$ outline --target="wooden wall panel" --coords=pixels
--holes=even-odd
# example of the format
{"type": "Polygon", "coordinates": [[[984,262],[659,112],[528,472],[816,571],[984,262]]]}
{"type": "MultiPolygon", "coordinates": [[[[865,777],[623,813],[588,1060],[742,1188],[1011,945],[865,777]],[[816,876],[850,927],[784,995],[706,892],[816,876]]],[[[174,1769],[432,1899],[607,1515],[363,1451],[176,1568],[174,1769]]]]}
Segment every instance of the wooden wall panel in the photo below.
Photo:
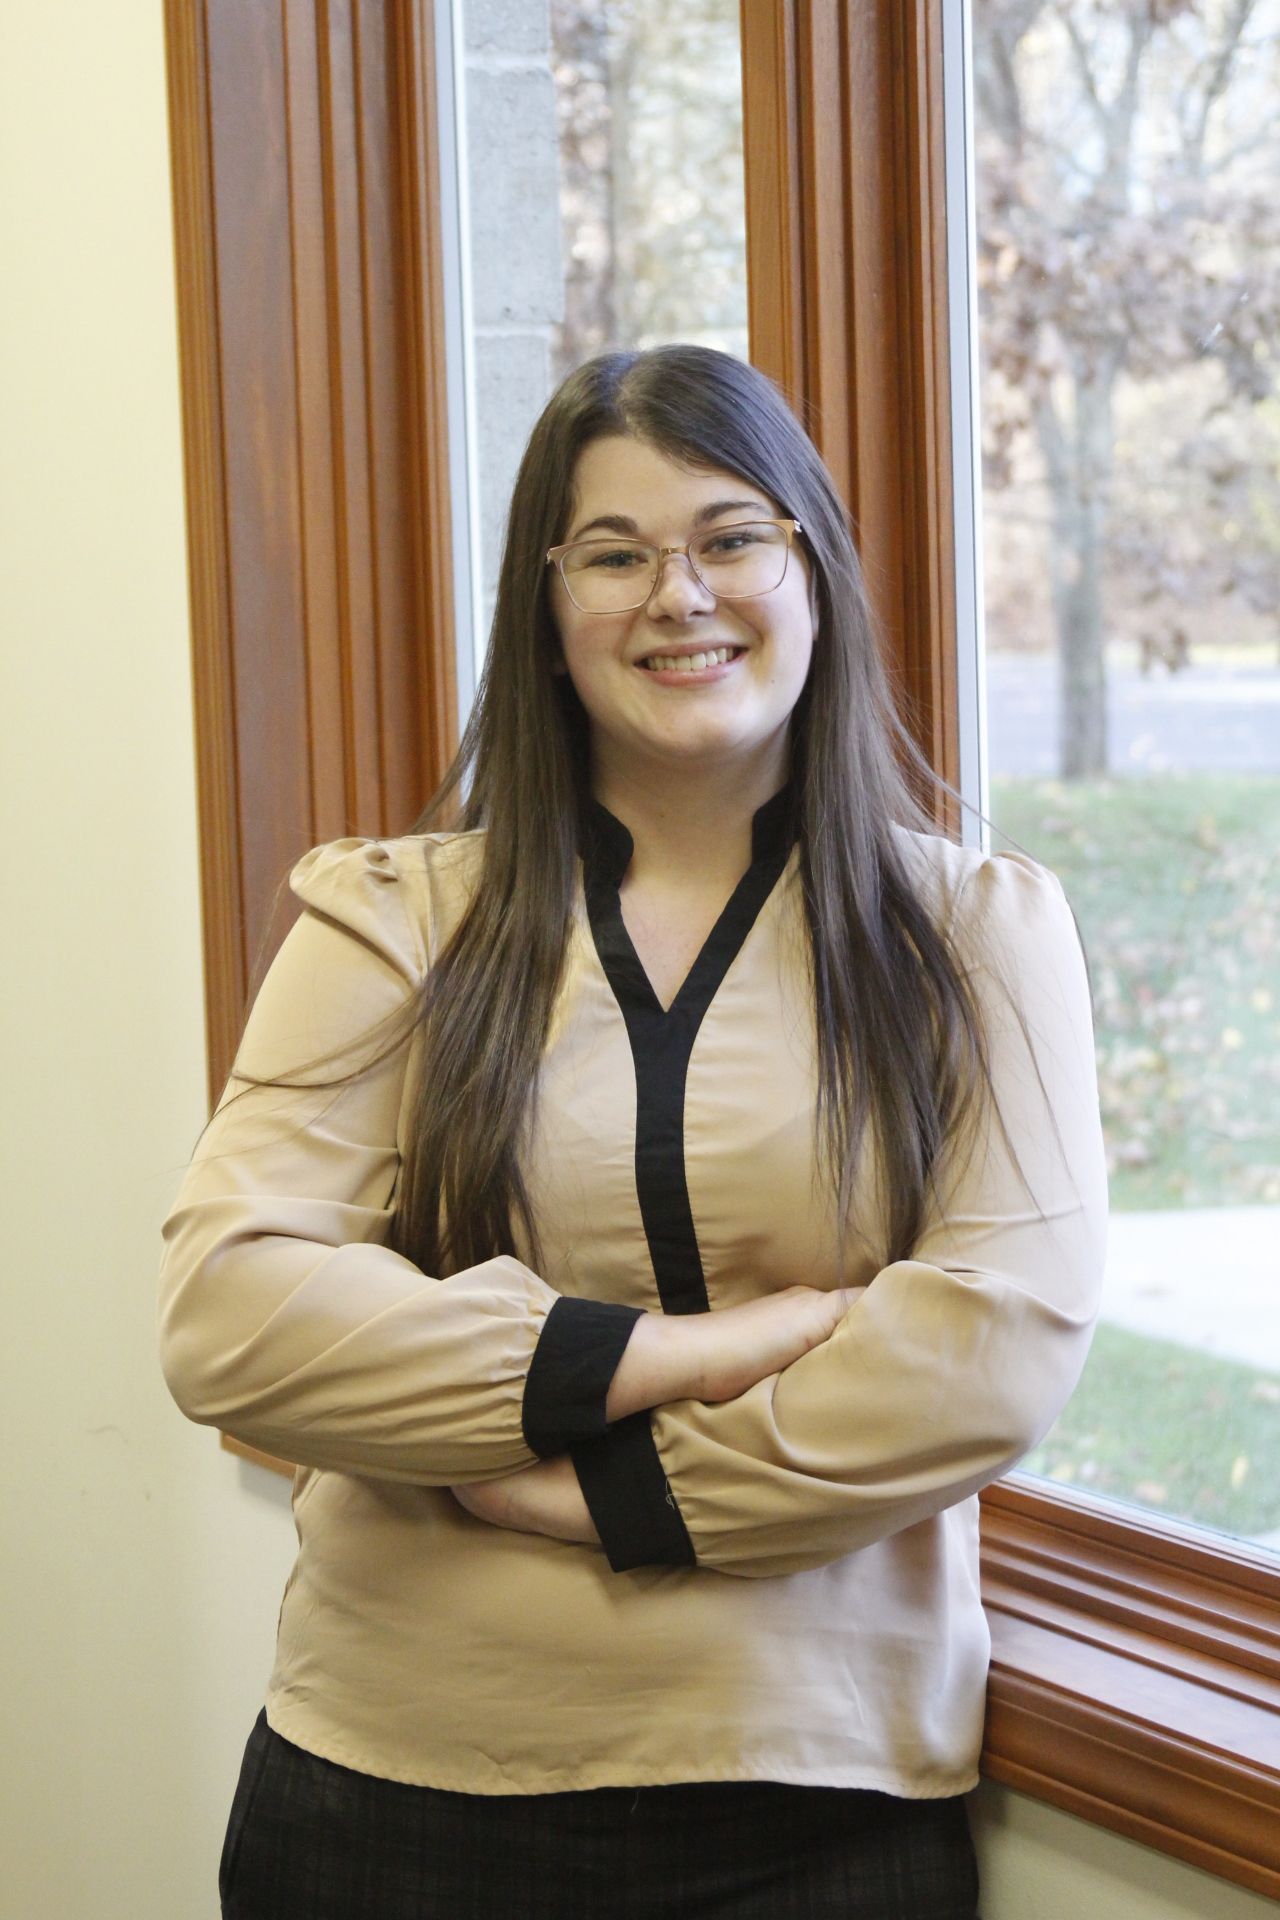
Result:
{"type": "Polygon", "coordinates": [[[869,590],[906,719],[935,769],[954,785],[959,775],[947,330],[940,10],[935,0],[869,6],[865,0],[742,0],[749,299],[752,359],[784,387],[819,445],[853,515],[869,590]]]}
{"type": "Polygon", "coordinates": [[[253,976],[288,922],[276,894],[290,863],[311,844],[347,833],[380,834],[407,829],[440,779],[457,740],[436,173],[432,11],[428,0],[281,0],[247,8],[227,0],[166,0],[187,483],[211,1092],[223,1084],[253,976]]]}

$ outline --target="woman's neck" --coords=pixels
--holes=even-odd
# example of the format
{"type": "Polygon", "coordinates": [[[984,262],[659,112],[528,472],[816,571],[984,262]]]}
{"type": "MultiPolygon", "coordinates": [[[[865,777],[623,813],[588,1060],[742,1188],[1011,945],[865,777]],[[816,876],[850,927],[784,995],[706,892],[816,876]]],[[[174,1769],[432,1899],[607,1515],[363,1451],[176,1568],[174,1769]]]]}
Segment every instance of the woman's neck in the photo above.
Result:
{"type": "Polygon", "coordinates": [[[629,884],[666,877],[711,887],[735,884],[751,863],[753,815],[785,784],[786,764],[772,757],[745,771],[741,766],[663,770],[660,780],[647,771],[630,775],[618,768],[597,768],[592,782],[597,799],[627,827],[635,846],[627,878],[629,884]]]}

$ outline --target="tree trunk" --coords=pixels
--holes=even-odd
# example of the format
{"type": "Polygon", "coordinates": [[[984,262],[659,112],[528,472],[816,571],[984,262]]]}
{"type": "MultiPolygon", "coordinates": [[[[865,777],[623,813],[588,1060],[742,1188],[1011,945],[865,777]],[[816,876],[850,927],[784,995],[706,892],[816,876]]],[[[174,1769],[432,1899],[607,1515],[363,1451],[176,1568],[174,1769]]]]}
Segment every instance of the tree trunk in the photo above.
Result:
{"type": "Polygon", "coordinates": [[[1059,772],[1069,781],[1105,774],[1109,767],[1102,584],[1112,446],[1111,399],[1116,370],[1105,363],[1099,366],[1076,365],[1073,387],[1073,418],[1067,430],[1047,395],[1036,409],[1038,434],[1045,457],[1051,496],[1051,579],[1058,639],[1059,695],[1059,772]]]}

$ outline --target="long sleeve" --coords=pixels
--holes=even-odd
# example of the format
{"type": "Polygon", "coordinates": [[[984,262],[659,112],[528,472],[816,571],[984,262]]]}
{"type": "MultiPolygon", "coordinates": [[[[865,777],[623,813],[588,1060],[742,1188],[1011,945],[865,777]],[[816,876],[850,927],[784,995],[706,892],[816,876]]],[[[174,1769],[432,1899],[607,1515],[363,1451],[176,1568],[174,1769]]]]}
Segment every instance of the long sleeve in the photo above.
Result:
{"type": "MultiPolygon", "coordinates": [[[[386,1246],[399,1170],[398,1131],[409,1048],[404,1046],[339,1087],[257,1087],[234,1072],[166,1221],[161,1286],[161,1352],[168,1386],[187,1415],[292,1461],[391,1480],[441,1485],[502,1475],[555,1448],[557,1421],[573,1434],[602,1429],[604,1393],[635,1316],[625,1309],[566,1301],[516,1258],[496,1257],[441,1281],[386,1246]],[[547,1324],[554,1332],[541,1354],[528,1406],[524,1390],[547,1324]]],[[[242,1077],[306,1080],[308,1064],[322,1057],[310,1078],[333,1080],[369,1057],[369,1032],[404,1009],[428,965],[429,888],[381,843],[344,840],[306,855],[290,878],[305,910],[281,947],[252,1009],[236,1065],[242,1077]]]]}
{"type": "MultiPolygon", "coordinates": [[[[1106,1188],[1086,970],[1070,909],[1054,876],[1018,855],[983,860],[961,891],[954,918],[960,963],[969,970],[987,1022],[992,1079],[1005,1133],[985,1105],[942,1171],[942,1201],[912,1253],[877,1272],[827,1343],[729,1404],[682,1402],[657,1409],[651,1424],[664,1499],[678,1508],[699,1566],[743,1576],[769,1576],[823,1565],[929,1517],[972,1494],[1010,1468],[1053,1424],[1083,1366],[1100,1291],[1105,1244],[1106,1188]]],[[[616,1532],[609,1549],[616,1568],[644,1563],[616,1532]]],[[[629,1525],[638,1547],[647,1534],[643,1509],[629,1525]]]]}

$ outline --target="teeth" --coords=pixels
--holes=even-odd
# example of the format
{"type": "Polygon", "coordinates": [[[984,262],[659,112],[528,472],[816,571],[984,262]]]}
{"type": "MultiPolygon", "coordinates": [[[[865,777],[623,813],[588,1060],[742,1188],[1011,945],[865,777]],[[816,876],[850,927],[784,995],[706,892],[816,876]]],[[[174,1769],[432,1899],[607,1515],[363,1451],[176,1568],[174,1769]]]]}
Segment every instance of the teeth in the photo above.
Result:
{"type": "Polygon", "coordinates": [[[647,670],[658,672],[672,671],[687,672],[697,671],[713,665],[726,664],[736,651],[730,647],[721,647],[711,650],[673,656],[651,656],[642,663],[647,670]]]}

